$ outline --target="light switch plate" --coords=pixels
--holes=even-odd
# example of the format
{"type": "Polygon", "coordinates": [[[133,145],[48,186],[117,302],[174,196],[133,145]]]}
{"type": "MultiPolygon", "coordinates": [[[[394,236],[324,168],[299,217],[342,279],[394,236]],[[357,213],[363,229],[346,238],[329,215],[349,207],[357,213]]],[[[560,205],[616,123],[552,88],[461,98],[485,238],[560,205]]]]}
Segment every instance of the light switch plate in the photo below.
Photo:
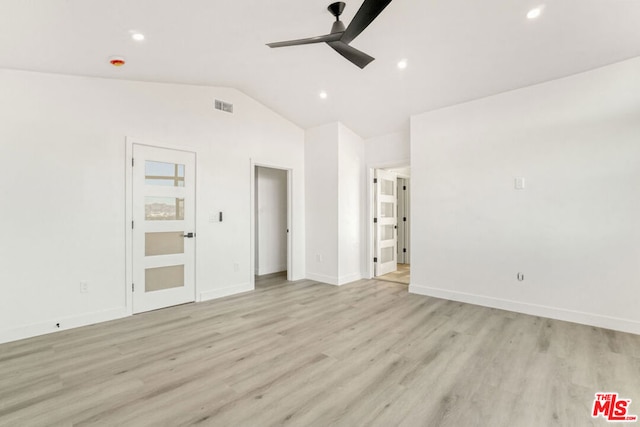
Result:
{"type": "Polygon", "coordinates": [[[515,178],[515,189],[518,190],[524,190],[525,188],[525,178],[523,177],[519,177],[515,178]]]}

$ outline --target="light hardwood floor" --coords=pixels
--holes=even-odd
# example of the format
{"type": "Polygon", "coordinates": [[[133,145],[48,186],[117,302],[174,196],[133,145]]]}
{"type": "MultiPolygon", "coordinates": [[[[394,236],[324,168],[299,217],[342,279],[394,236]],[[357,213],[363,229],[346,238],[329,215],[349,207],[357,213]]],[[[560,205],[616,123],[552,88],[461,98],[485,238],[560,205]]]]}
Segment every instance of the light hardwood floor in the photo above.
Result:
{"type": "Polygon", "coordinates": [[[392,282],[401,283],[406,285],[410,284],[410,264],[397,264],[397,270],[393,272],[383,275],[376,277],[376,280],[390,281],[392,282]]]}
{"type": "Polygon", "coordinates": [[[604,420],[590,417],[595,392],[619,392],[621,397],[633,399],[629,412],[640,416],[640,336],[409,294],[405,285],[365,279],[339,288],[306,280],[290,283],[278,274],[259,280],[256,291],[204,303],[184,305],[87,327],[0,345],[0,426],[57,425],[154,426],[208,425],[217,426],[331,426],[574,426],[607,425],[604,420]]]}

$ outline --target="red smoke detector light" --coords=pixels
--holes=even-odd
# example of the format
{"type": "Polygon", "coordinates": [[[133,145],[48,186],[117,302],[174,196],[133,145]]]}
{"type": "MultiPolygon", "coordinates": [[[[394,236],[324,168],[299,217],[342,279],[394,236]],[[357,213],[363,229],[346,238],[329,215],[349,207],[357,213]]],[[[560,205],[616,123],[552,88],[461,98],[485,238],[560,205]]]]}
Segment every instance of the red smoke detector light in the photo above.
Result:
{"type": "Polygon", "coordinates": [[[120,57],[111,57],[109,61],[111,65],[115,66],[116,67],[120,67],[126,64],[124,58],[120,57]]]}

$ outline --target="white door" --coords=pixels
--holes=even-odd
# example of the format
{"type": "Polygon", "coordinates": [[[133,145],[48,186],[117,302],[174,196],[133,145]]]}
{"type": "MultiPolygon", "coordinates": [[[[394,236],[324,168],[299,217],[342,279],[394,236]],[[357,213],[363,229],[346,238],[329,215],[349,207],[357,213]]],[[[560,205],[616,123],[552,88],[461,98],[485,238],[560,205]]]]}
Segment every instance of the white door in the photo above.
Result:
{"type": "Polygon", "coordinates": [[[133,312],[137,313],[195,301],[195,153],[134,144],[133,149],[132,175],[133,239],[132,259],[133,273],[133,312]]]}
{"type": "Polygon", "coordinates": [[[409,238],[409,192],[408,188],[409,184],[409,179],[405,178],[398,178],[397,181],[397,201],[397,255],[397,261],[401,264],[409,264],[409,253],[410,249],[409,238]]]}
{"type": "Polygon", "coordinates": [[[375,196],[376,200],[375,216],[374,220],[375,238],[375,276],[383,275],[397,270],[397,212],[396,208],[397,202],[397,196],[396,192],[397,184],[397,176],[395,173],[382,170],[376,170],[375,196]]]}

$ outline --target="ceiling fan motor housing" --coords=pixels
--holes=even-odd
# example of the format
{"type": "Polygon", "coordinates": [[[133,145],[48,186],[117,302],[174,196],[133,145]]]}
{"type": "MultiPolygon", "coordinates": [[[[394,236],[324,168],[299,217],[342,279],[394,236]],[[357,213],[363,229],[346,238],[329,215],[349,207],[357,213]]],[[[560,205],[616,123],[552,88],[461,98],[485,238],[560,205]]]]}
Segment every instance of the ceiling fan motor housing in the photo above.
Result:
{"type": "Polygon", "coordinates": [[[330,11],[332,15],[336,17],[336,19],[339,19],[339,17],[342,13],[345,7],[345,2],[334,2],[328,6],[328,10],[330,11]]]}
{"type": "Polygon", "coordinates": [[[338,20],[334,22],[331,29],[331,34],[332,34],[345,31],[345,27],[342,21],[338,20]]]}

